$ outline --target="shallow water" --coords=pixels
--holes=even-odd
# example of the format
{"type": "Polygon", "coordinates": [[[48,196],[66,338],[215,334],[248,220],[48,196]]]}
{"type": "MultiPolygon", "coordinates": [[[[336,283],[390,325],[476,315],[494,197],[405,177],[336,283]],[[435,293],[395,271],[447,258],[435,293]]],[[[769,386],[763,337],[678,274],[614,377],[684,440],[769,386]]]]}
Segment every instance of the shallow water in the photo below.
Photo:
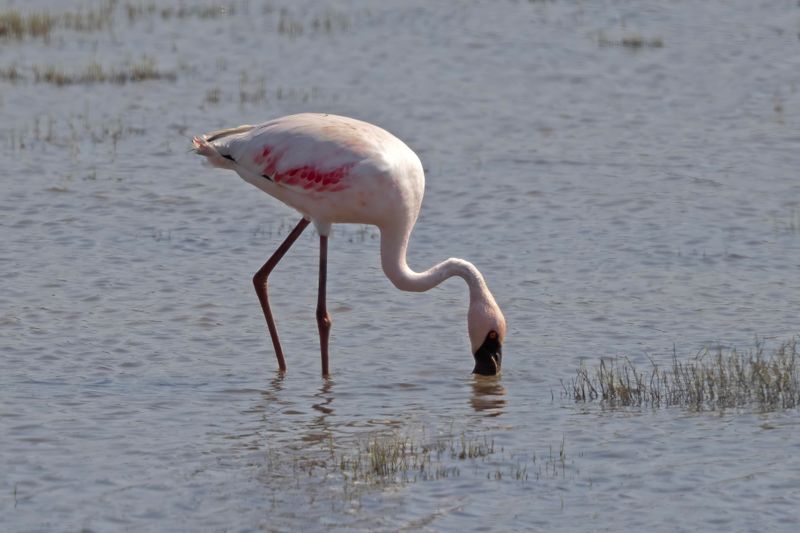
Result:
{"type": "MultiPolygon", "coordinates": [[[[599,404],[575,404],[561,389],[581,363],[622,354],[639,363],[691,356],[706,346],[750,348],[756,335],[772,347],[798,333],[800,246],[800,7],[794,2],[582,2],[390,3],[232,2],[227,12],[178,9],[182,4],[119,3],[96,32],[55,27],[50,37],[0,41],[0,70],[16,66],[24,79],[0,76],[0,149],[3,155],[0,212],[0,529],[5,531],[146,530],[639,530],[794,530],[800,502],[800,446],[797,411],[606,410],[599,404]],[[312,231],[304,234],[271,278],[271,294],[290,372],[280,378],[250,278],[299,217],[231,174],[208,168],[187,151],[192,134],[301,111],[325,111],[367,119],[397,134],[419,153],[427,172],[427,194],[408,260],[419,271],[449,256],[466,257],[480,267],[510,323],[502,377],[473,379],[465,329],[466,290],[454,279],[427,294],[400,293],[382,276],[374,228],[340,225],[331,240],[328,295],[333,318],[331,380],[320,379],[315,307],[317,245],[312,231]],[[494,440],[496,452],[480,460],[445,459],[459,474],[432,481],[347,485],[330,460],[379,435],[403,435],[422,441],[463,435],[494,440]],[[33,67],[56,66],[74,76],[96,61],[110,72],[147,56],[175,80],[57,86],[35,81],[33,67]],[[552,474],[541,466],[564,444],[565,456],[552,474]],[[622,39],[638,36],[646,47],[621,46],[622,39]]],[[[59,2],[51,13],[74,12],[102,4],[59,2]]],[[[3,2],[3,12],[23,3],[3,2]]]]}

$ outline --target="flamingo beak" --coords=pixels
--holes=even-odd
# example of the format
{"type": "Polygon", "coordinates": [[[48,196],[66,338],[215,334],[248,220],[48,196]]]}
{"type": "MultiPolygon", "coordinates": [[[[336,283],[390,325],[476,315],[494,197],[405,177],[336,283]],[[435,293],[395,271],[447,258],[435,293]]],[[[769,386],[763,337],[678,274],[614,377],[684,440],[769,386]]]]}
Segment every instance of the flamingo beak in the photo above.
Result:
{"type": "Polygon", "coordinates": [[[474,374],[487,375],[496,375],[500,373],[502,362],[502,346],[499,337],[495,331],[490,331],[483,343],[474,354],[475,364],[473,371],[474,374]]]}

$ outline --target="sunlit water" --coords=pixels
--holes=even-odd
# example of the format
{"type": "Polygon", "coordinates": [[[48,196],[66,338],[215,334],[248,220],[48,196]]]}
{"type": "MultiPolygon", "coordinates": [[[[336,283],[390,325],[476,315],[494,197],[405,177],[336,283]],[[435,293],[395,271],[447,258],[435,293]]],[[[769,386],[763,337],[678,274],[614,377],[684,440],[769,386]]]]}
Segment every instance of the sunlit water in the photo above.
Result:
{"type": "MultiPolygon", "coordinates": [[[[800,9],[795,2],[393,2],[251,2],[232,2],[228,12],[176,9],[203,4],[162,2],[152,11],[120,2],[99,31],[78,31],[57,25],[50,37],[0,41],[0,70],[16,66],[23,79],[0,78],[0,177],[0,528],[4,531],[345,530],[794,530],[800,513],[800,440],[797,411],[607,410],[597,403],[575,404],[561,389],[581,363],[622,354],[641,364],[691,356],[705,346],[749,348],[757,335],[772,347],[798,333],[800,239],[800,9]],[[449,256],[470,258],[482,271],[509,321],[503,376],[494,380],[473,379],[465,329],[466,289],[457,278],[426,294],[399,293],[381,274],[376,230],[368,227],[338,226],[331,241],[328,294],[333,314],[331,380],[321,380],[315,319],[317,248],[314,232],[304,234],[271,278],[271,291],[290,371],[280,378],[250,278],[297,221],[298,215],[230,174],[208,168],[187,151],[191,134],[311,109],[355,116],[389,128],[419,153],[427,172],[427,192],[408,260],[419,271],[449,256]],[[380,434],[406,436],[421,442],[463,435],[494,440],[495,453],[479,460],[444,459],[459,472],[431,482],[345,483],[332,460],[380,434]],[[110,72],[147,57],[174,78],[129,84],[81,83],[62,87],[35,81],[34,67],[55,66],[74,77],[94,61],[110,72]],[[563,446],[565,455],[552,473],[545,463],[563,446]],[[622,40],[638,37],[644,47],[622,46],[622,40]]],[[[40,1],[53,15],[101,4],[40,1]]],[[[23,2],[2,2],[4,12],[23,2]]]]}

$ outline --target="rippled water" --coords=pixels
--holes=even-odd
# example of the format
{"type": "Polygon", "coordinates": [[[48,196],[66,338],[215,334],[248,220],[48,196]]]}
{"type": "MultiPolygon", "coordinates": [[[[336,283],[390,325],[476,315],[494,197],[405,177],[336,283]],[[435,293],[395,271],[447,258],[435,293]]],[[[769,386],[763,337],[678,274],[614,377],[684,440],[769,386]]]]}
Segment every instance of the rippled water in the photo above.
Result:
{"type": "MultiPolygon", "coordinates": [[[[800,236],[800,9],[794,1],[628,2],[262,2],[252,0],[205,11],[214,4],[118,2],[97,28],[69,29],[61,18],[49,38],[0,38],[0,177],[0,529],[6,531],[337,530],[793,530],[798,520],[800,455],[797,411],[607,410],[597,403],[575,404],[560,388],[584,359],[591,366],[603,356],[625,355],[639,363],[691,356],[705,346],[748,348],[756,335],[772,347],[798,333],[800,236]],[[467,257],[483,271],[509,322],[503,375],[497,380],[474,379],[465,330],[466,290],[456,279],[426,294],[399,293],[381,274],[374,228],[337,226],[330,247],[328,301],[333,318],[331,380],[321,380],[315,319],[317,247],[313,231],[305,233],[271,278],[272,295],[290,372],[280,378],[250,277],[296,222],[298,215],[230,174],[211,169],[187,151],[191,134],[311,109],[354,116],[389,128],[419,153],[427,171],[427,194],[410,249],[410,265],[419,271],[449,256],[467,257]],[[350,455],[367,439],[394,434],[422,442],[463,436],[494,441],[495,453],[476,459],[444,458],[458,473],[434,481],[347,484],[331,458],[350,455]],[[106,71],[124,71],[144,57],[166,78],[144,82],[55,85],[41,80],[49,65],[74,78],[95,61],[106,71]]],[[[100,3],[40,1],[25,5],[85,15],[100,3]]],[[[3,12],[24,4],[3,1],[3,12]]]]}

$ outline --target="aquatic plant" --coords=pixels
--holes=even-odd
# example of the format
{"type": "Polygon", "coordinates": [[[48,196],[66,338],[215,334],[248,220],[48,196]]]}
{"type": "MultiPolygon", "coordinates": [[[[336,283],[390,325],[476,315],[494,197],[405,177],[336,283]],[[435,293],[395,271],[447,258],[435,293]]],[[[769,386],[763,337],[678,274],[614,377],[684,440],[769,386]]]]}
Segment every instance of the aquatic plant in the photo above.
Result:
{"type": "MultiPolygon", "coordinates": [[[[435,483],[444,490],[450,484],[463,487],[465,483],[499,483],[521,485],[571,480],[579,472],[567,458],[565,438],[541,450],[533,449],[510,451],[496,445],[491,435],[484,433],[453,432],[452,425],[450,430],[436,436],[426,436],[425,429],[370,432],[366,434],[336,437],[336,433],[318,434],[294,446],[269,446],[257,455],[258,459],[252,464],[258,468],[257,476],[271,493],[274,506],[275,498],[296,503],[298,497],[305,498],[309,504],[320,503],[333,509],[338,507],[347,512],[360,507],[363,497],[372,494],[383,494],[418,483],[435,483]]],[[[244,441],[239,444],[249,452],[260,447],[244,441]]]]}
{"type": "MultiPolygon", "coordinates": [[[[536,480],[562,478],[566,477],[567,465],[566,443],[564,436],[556,449],[552,444],[546,453],[540,456],[535,453],[507,453],[502,448],[498,449],[493,440],[486,435],[479,436],[462,433],[458,436],[440,437],[433,440],[414,438],[397,434],[373,436],[358,442],[350,450],[337,454],[332,442],[330,446],[330,456],[349,491],[353,492],[353,486],[403,484],[439,480],[460,476],[466,466],[478,476],[483,470],[487,479],[500,481],[505,479],[524,482],[532,475],[536,480]]],[[[330,469],[329,461],[316,459],[307,463],[307,467],[330,469]]]]}
{"type": "Polygon", "coordinates": [[[338,463],[340,471],[347,481],[385,484],[399,482],[405,483],[426,480],[433,480],[460,475],[459,467],[444,463],[447,457],[454,460],[480,459],[494,453],[494,445],[485,437],[481,439],[467,437],[465,433],[458,439],[440,439],[427,443],[415,441],[408,437],[396,435],[374,437],[356,445],[356,453],[340,455],[338,463]]]}
{"type": "Polygon", "coordinates": [[[108,1],[94,9],[70,11],[59,14],[54,14],[49,11],[33,11],[26,13],[13,9],[0,13],[0,38],[19,40],[27,38],[40,38],[48,41],[55,27],[60,27],[79,32],[91,32],[98,31],[111,26],[113,22],[113,14],[116,7],[116,0],[106,0],[108,1]]]}
{"type": "Polygon", "coordinates": [[[597,400],[610,407],[631,406],[645,406],[649,407],[678,406],[696,409],[717,409],[754,405],[765,410],[797,407],[800,403],[800,376],[798,372],[798,355],[796,338],[782,344],[769,356],[765,355],[763,342],[757,340],[754,349],[741,353],[734,349],[725,353],[720,347],[716,352],[706,349],[691,361],[679,361],[674,353],[671,368],[662,368],[654,361],[648,369],[639,369],[627,358],[606,360],[601,359],[599,367],[590,370],[582,363],[575,378],[567,382],[562,381],[563,393],[581,402],[597,400]]]}
{"type": "Polygon", "coordinates": [[[264,76],[252,82],[249,79],[247,72],[243,71],[241,72],[239,86],[239,100],[240,104],[252,103],[255,104],[262,102],[266,99],[266,80],[264,76]]]}
{"type": "MultiPolygon", "coordinates": [[[[278,12],[277,32],[281,35],[292,38],[300,36],[306,33],[323,34],[331,34],[335,32],[343,32],[347,31],[352,27],[351,17],[343,12],[328,8],[322,13],[313,15],[309,21],[306,13],[302,15],[292,13],[288,8],[281,8],[278,12]]],[[[271,15],[276,10],[272,7],[266,7],[263,13],[271,15]]]]}
{"type": "MultiPolygon", "coordinates": [[[[800,210],[793,209],[791,213],[779,219],[777,217],[774,221],[774,224],[776,231],[785,232],[793,234],[797,234],[800,233],[800,210]]],[[[2,77],[1,73],[0,77],[2,77]]]]}
{"type": "Polygon", "coordinates": [[[102,30],[113,26],[113,17],[117,2],[116,0],[107,0],[105,3],[94,9],[72,11],[63,13],[58,19],[60,24],[64,27],[71,30],[84,33],[88,33],[102,30]]]}
{"type": "Polygon", "coordinates": [[[599,46],[618,46],[636,50],[644,48],[662,48],[664,44],[662,37],[646,38],[638,34],[634,34],[628,35],[619,39],[611,39],[601,32],[598,37],[598,42],[599,46]]]}
{"type": "Polygon", "coordinates": [[[38,83],[45,83],[58,86],[77,85],[85,85],[103,83],[123,84],[155,80],[163,80],[174,81],[177,77],[175,72],[159,70],[154,59],[148,57],[144,57],[138,61],[116,69],[106,70],[99,64],[95,62],[89,64],[82,72],[74,73],[68,73],[55,66],[33,67],[34,81],[38,83]]]}
{"type": "Polygon", "coordinates": [[[25,79],[25,78],[19,70],[15,64],[11,66],[0,70],[0,79],[12,82],[16,82],[25,79]]]}
{"type": "Polygon", "coordinates": [[[212,104],[217,104],[220,100],[220,94],[221,92],[219,88],[214,88],[206,91],[205,102],[212,104]]]}
{"type": "Polygon", "coordinates": [[[236,14],[236,4],[232,2],[186,5],[182,2],[177,6],[158,7],[155,2],[143,3],[125,2],[124,9],[130,23],[134,23],[139,19],[145,17],[152,17],[159,16],[162,20],[192,18],[209,19],[214,19],[222,17],[232,16],[236,14]]]}
{"type": "Polygon", "coordinates": [[[52,30],[56,23],[57,18],[45,11],[32,12],[27,14],[22,14],[19,10],[13,9],[0,14],[0,38],[8,38],[20,40],[26,37],[35,37],[48,38],[52,30]]]}

